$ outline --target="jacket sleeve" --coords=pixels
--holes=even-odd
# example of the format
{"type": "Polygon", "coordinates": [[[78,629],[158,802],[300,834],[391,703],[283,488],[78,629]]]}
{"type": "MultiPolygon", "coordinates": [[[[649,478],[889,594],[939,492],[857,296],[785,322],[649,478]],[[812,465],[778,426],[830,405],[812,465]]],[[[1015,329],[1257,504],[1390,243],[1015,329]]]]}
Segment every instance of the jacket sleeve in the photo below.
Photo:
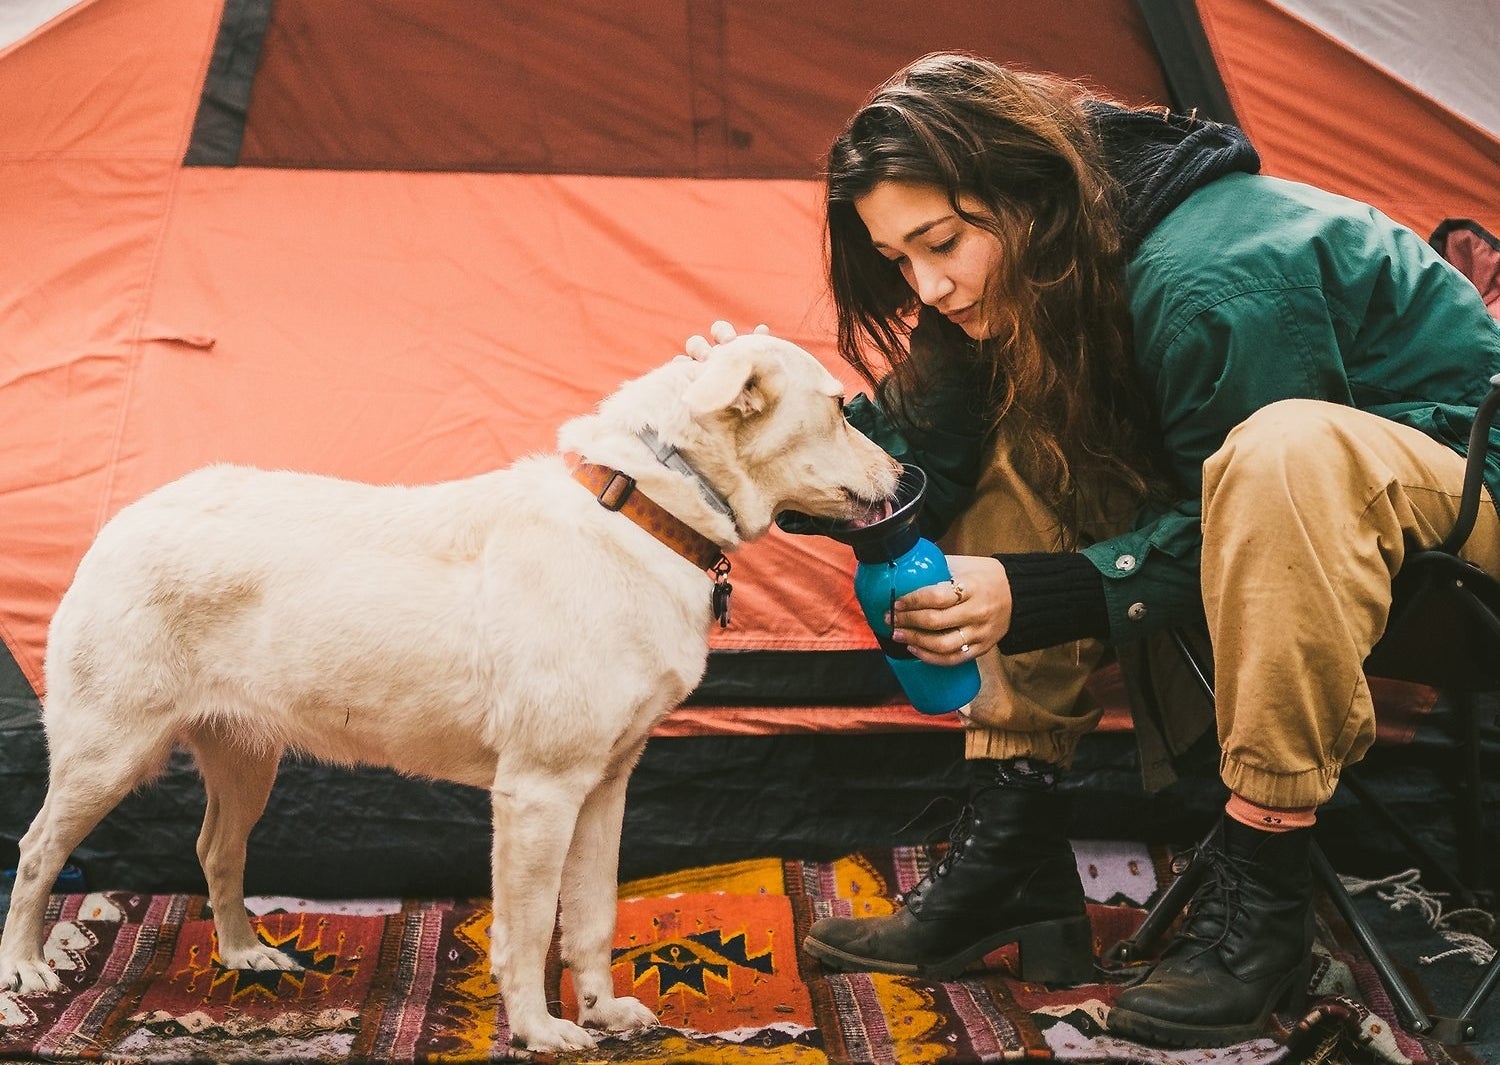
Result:
{"type": "Polygon", "coordinates": [[[1157,315],[1158,329],[1136,337],[1144,380],[1157,398],[1165,449],[1185,497],[1174,505],[1142,511],[1131,531],[1082,549],[1103,575],[1112,640],[1125,642],[1164,628],[1201,620],[1201,491],[1203,462],[1221,447],[1229,431],[1261,406],[1286,398],[1315,398],[1347,404],[1352,403],[1338,336],[1347,327],[1329,307],[1319,286],[1246,282],[1237,289],[1200,298],[1179,313],[1157,315]]]}

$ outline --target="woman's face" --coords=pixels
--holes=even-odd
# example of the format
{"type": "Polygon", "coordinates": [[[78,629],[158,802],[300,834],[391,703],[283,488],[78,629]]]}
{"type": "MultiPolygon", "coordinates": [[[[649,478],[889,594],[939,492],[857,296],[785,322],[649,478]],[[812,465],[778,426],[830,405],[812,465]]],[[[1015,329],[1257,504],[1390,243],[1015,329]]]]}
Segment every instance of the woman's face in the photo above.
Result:
{"type": "MultiPolygon", "coordinates": [[[[995,335],[995,314],[986,295],[1001,260],[1001,243],[994,234],[959,217],[943,189],[932,185],[884,181],[854,203],[878,252],[898,265],[906,281],[924,304],[930,305],[954,322],[972,339],[983,340],[995,335]]],[[[961,195],[959,203],[969,213],[982,216],[988,214],[976,200],[961,195]]]]}

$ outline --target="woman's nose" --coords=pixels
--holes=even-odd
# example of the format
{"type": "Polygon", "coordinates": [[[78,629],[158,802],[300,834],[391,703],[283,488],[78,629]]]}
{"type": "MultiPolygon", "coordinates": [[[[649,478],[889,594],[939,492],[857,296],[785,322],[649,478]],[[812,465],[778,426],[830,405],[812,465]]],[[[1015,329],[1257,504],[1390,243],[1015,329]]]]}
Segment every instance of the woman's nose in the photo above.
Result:
{"type": "Polygon", "coordinates": [[[949,294],[953,291],[954,286],[946,271],[934,265],[922,264],[913,264],[909,282],[921,301],[929,306],[936,306],[949,294]]]}

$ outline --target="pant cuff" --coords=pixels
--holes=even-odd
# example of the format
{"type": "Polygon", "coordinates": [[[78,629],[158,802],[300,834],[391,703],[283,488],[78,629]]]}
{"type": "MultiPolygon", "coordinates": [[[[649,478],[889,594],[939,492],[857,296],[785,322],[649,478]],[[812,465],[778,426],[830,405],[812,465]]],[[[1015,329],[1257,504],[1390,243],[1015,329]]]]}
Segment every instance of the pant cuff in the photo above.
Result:
{"type": "Polygon", "coordinates": [[[965,759],[999,759],[1029,757],[1064,768],[1071,764],[1079,738],[1076,734],[1063,732],[1026,733],[971,727],[965,730],[965,759]]]}
{"type": "Polygon", "coordinates": [[[1295,809],[1319,806],[1331,799],[1339,779],[1342,764],[1334,762],[1312,769],[1294,773],[1276,773],[1238,761],[1232,755],[1223,754],[1220,763],[1221,779],[1233,793],[1252,803],[1273,808],[1295,809]]]}

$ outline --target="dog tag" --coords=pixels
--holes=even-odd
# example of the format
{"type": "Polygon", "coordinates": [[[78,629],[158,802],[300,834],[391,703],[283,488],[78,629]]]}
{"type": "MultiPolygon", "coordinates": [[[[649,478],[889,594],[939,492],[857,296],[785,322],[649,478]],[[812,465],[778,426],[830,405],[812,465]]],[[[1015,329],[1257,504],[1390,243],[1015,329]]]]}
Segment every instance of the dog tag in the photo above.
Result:
{"type": "Polygon", "coordinates": [[[711,608],[713,616],[719,623],[722,628],[728,628],[730,621],[730,602],[732,591],[732,584],[726,580],[719,580],[714,585],[711,595],[711,608]]]}

